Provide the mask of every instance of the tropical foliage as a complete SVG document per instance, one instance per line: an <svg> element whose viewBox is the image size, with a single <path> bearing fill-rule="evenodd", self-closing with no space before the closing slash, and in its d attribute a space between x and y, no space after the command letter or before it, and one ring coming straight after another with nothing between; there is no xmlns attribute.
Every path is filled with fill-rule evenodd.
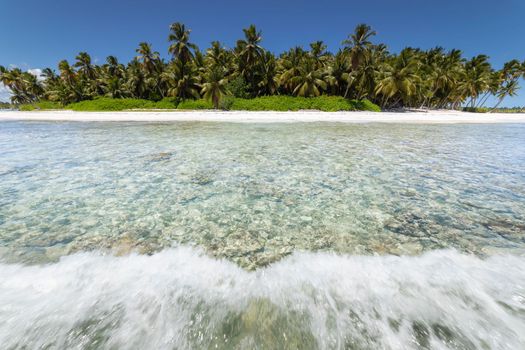
<svg viewBox="0 0 525 350"><path fill-rule="evenodd" d="M341 49L334 53L329 52L322 41L312 42L307 50L298 46L278 55L264 49L262 33L253 25L243 30L243 35L230 50L215 40L206 51L201 51L191 40L191 31L180 22L170 26L168 54L170 59L165 59L146 42L139 43L136 57L126 64L120 63L116 57L108 56L104 64L95 64L88 53L82 52L77 55L74 62L60 61L56 70L46 68L39 77L16 68L10 69L0 66L0 81L11 90L13 104L34 104L40 101L56 102L63 106L84 101L99 99L98 105L106 98L126 100L118 106L132 105L131 100L151 101L151 103L140 102L135 108L147 108L167 99L190 106L193 100L205 99L210 102L196 102L194 106L210 106L221 109L233 97L239 106L244 99L275 95L303 97L333 96L351 100L367 100L386 108L408 107L413 108L460 108L464 106L472 109L484 106L489 97L494 96L498 102L495 108L499 106L506 97L516 95L520 78L525 76L525 62L514 60L507 62L499 71L492 67L487 56L481 55L468 59L458 50L447 51L439 47L429 50L406 48L398 53L391 53L384 44L375 43L376 32L362 23L342 43Z"/></svg>
<svg viewBox="0 0 525 350"><path fill-rule="evenodd" d="M270 111L290 111L307 110L311 109L323 111L370 111L379 112L381 108L367 100L358 101L346 99L339 96L300 97L296 97L281 95L265 96L247 99L227 96L218 107L229 110ZM212 98L208 99L188 100L181 101L171 98L166 98L157 102L149 100L125 98L121 99L115 99L103 97L92 100L86 100L70 104L65 108L76 111L118 111L138 109L143 110L173 109L188 110L210 109L216 107L216 102ZM21 110L51 109L60 109L60 107L51 102L40 102L33 104L27 104L19 106Z"/></svg>

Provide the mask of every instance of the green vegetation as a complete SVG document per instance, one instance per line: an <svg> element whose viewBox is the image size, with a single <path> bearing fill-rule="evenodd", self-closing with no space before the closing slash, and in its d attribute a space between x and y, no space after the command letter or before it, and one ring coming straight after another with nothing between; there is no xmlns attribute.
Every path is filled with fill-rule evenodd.
<svg viewBox="0 0 525 350"><path fill-rule="evenodd" d="M119 111L137 109L151 109L155 108L155 102L147 100L137 99L120 99L101 98L93 100L88 100L70 104L65 108L76 111Z"/></svg>
<svg viewBox="0 0 525 350"><path fill-rule="evenodd" d="M211 109L213 108L212 104L204 100L186 100L179 102L173 99L167 98L157 102L143 99L132 99L126 98L120 99L103 98L99 98L92 100L88 100L70 104L64 108L76 111L119 111L139 109L143 110L166 109L181 109L185 110L206 109Z"/></svg>
<svg viewBox="0 0 525 350"><path fill-rule="evenodd" d="M236 98L229 96L222 101L220 108L226 110L272 111L288 111L309 110L332 111L358 111L362 110L380 112L380 107L367 100L360 101L354 100L349 100L342 97L334 96L323 96L308 98L302 97L280 96L266 96L250 99ZM63 108L78 111L118 111L139 109L144 110L153 110L157 109L174 110L196 110L213 109L214 105L212 101L203 99L195 100L184 100L178 101L171 98L166 98L157 102L140 99L122 99L98 98L93 100L88 100L75 103L66 106ZM49 106L49 109L56 109L56 104L44 103L36 103L32 105L23 105L19 108L23 110L48 109L44 106Z"/></svg>
<svg viewBox="0 0 525 350"><path fill-rule="evenodd" d="M475 108L470 107L466 107L462 110L466 112L479 113L510 113L508 114L517 113L525 113L525 107L503 108L494 108L474 107Z"/></svg>
<svg viewBox="0 0 525 350"><path fill-rule="evenodd" d="M12 107L10 103L2 102L0 102L0 110L5 109L11 109Z"/></svg>
<svg viewBox="0 0 525 350"><path fill-rule="evenodd" d="M56 110L63 109L63 107L60 103L51 101L42 100L40 101L29 104L23 104L18 106L18 109L22 111L44 110Z"/></svg>
<svg viewBox="0 0 525 350"><path fill-rule="evenodd" d="M350 100L336 96L322 96L309 98L301 97L279 96L266 96L252 99L244 99L236 98L232 100L231 105L228 109L235 110L264 111L269 111L273 110L278 111L317 110L324 111L356 111L360 110L375 111L380 112L380 107L366 100L362 101Z"/></svg>
<svg viewBox="0 0 525 350"><path fill-rule="evenodd" d="M136 50L137 56L129 63L122 65L115 56L108 56L103 65L94 64L86 52L79 53L71 65L66 59L58 62L58 73L49 68L44 69L41 78L17 68L10 69L0 66L0 81L11 90L13 103L25 109L43 108L37 104L50 101L75 110L109 110L170 108L189 109L215 108L261 110L290 110L307 109L334 110L377 109L374 104L387 108L443 108L458 109L466 105L472 110L483 107L491 96L497 98L497 108L506 97L515 95L519 88L519 79L525 76L525 62L510 60L499 70L492 67L486 54L466 59L459 50L447 51L439 47L428 50L407 47L398 53L389 52L386 45L373 42L377 33L365 24L358 25L335 53L329 52L322 41L312 42L308 49L295 47L277 55L264 49L262 45L262 33L253 25L243 30L243 37L229 50L215 40L204 52L191 42L190 30L180 23L175 23L170 27L168 52L171 57L166 60L146 42L141 42Z"/></svg>
<svg viewBox="0 0 525 350"><path fill-rule="evenodd" d="M209 101L204 100L200 99L202 100L185 100L176 105L176 108L182 110L199 110L212 109L213 107L212 103Z"/></svg>

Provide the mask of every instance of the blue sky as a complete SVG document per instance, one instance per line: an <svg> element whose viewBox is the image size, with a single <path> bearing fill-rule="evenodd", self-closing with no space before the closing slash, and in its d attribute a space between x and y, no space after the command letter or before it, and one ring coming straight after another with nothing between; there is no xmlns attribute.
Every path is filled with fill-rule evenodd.
<svg viewBox="0 0 525 350"><path fill-rule="evenodd" d="M116 55L123 62L135 56L135 49L140 41L151 42L156 50L166 57L168 27L172 22L181 21L192 29L192 41L204 49L213 40L218 40L230 47L242 36L242 29L253 23L263 32L263 45L271 51L280 52L294 45L306 45L315 40L324 40L331 51L337 51L342 41L358 23L367 23L377 31L376 41L386 43L390 50L396 52L406 46L420 47L425 49L437 46L462 49L467 57L482 53L488 54L494 66L498 68L506 61L515 58L525 61L525 23L523 19L525 0L370 0L366 1L342 0L307 1L291 0L242 1L238 0L170 0L103 0L78 1L64 0L3 0L0 6L0 65L15 65L24 69L55 67L58 61L65 58L72 60L79 51L88 51L96 61L101 62L109 55ZM525 81L520 96L506 101L506 105L525 105Z"/></svg>

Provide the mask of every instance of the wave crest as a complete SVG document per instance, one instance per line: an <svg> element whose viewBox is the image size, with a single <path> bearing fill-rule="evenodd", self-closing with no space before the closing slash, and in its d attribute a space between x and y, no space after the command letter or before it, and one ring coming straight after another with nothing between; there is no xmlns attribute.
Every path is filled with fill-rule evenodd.
<svg viewBox="0 0 525 350"><path fill-rule="evenodd" d="M267 348L378 349L434 348L439 349L516 349L525 347L525 258L511 255L482 259L452 251L435 251L416 257L374 256L343 256L325 253L298 253L265 269L250 273L227 261L209 258L200 250L181 247L165 250L151 256L133 254L122 257L85 253L68 256L53 264L34 266L0 264L0 342L4 348L153 348L162 349L185 348Z"/></svg>

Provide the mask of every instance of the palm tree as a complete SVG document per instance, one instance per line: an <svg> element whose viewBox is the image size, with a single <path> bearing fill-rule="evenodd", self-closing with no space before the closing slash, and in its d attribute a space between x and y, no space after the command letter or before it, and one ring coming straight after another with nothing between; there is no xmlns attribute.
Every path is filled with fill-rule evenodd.
<svg viewBox="0 0 525 350"><path fill-rule="evenodd" d="M76 62L74 66L78 68L79 73L83 74L87 79L91 80L95 79L95 69L91 62L91 58L89 54L85 52L80 52L76 57L77 62Z"/></svg>
<svg viewBox="0 0 525 350"><path fill-rule="evenodd" d="M141 62L144 70L147 75L151 75L155 73L158 65L159 58L160 56L158 52L154 51L149 43L145 42L141 42L136 50L139 55L135 58L140 62Z"/></svg>
<svg viewBox="0 0 525 350"><path fill-rule="evenodd" d="M117 57L113 56L108 56L106 59L106 65L107 75L111 76L112 77L122 77L125 71L125 69L123 65L119 63Z"/></svg>
<svg viewBox="0 0 525 350"><path fill-rule="evenodd" d="M205 77L205 82L202 86L201 92L206 100L211 100L215 109L219 109L220 102L223 97L229 94L226 87L228 81L225 75L224 69L218 66L213 66L210 70Z"/></svg>
<svg viewBox="0 0 525 350"><path fill-rule="evenodd" d="M505 82L503 86L502 85L496 94L497 98L498 96L498 101L494 107L492 108L490 112L492 112L498 108L505 98L505 97L509 96L511 97L516 96L519 89L519 84L517 80L511 80L506 82Z"/></svg>
<svg viewBox="0 0 525 350"><path fill-rule="evenodd" d="M271 52L266 51L263 55L262 58L259 75L258 94L267 95L272 95L276 92L278 88L277 69L277 65L275 57Z"/></svg>
<svg viewBox="0 0 525 350"><path fill-rule="evenodd" d="M464 98L470 98L470 105L472 109L477 106L476 102L481 94L490 88L492 70L486 55L479 55L465 63L465 74L461 83L460 84L460 89L462 90Z"/></svg>
<svg viewBox="0 0 525 350"><path fill-rule="evenodd" d="M58 66L61 80L68 85L73 85L75 81L76 77L76 73L72 67L70 65L67 60L63 60L59 62Z"/></svg>
<svg viewBox="0 0 525 350"><path fill-rule="evenodd" d="M174 57L182 62L182 65L184 65L190 61L193 57L192 50L196 50L197 46L194 44L189 42L190 36L190 30L186 29L185 25L181 23L177 22L170 25L170 30L171 32L168 37L168 41L171 43L168 50Z"/></svg>
<svg viewBox="0 0 525 350"><path fill-rule="evenodd" d="M491 112L498 108L499 106L507 96L515 96L519 89L519 85L518 81L522 74L522 67L520 62L516 60L512 60L505 63L501 71L495 73L495 86L493 89L493 95L498 96L498 101L491 111Z"/></svg>
<svg viewBox="0 0 525 350"><path fill-rule="evenodd" d="M365 24L359 24L355 29L353 34L349 35L347 39L343 41L344 49L350 59L352 69L355 70L364 60L369 51L372 44L370 41L371 38L376 35L376 32L371 29L371 27Z"/></svg>
<svg viewBox="0 0 525 350"><path fill-rule="evenodd" d="M145 98L149 93L145 74L142 65L136 58L130 62L126 70L126 76L125 87L131 96L135 98Z"/></svg>
<svg viewBox="0 0 525 350"><path fill-rule="evenodd" d="M398 57L393 58L391 64L386 64L382 73L382 77L378 83L376 89L376 94L381 95L382 104L383 108L392 98L396 98L392 105L396 106L401 103L405 106L410 105L410 100L416 93L417 89L417 85L421 80L417 72L419 63L417 59L413 56L413 52L409 49L404 49Z"/></svg>
<svg viewBox="0 0 525 350"><path fill-rule="evenodd" d="M316 41L311 43L310 44L310 49L309 54L314 60L318 68L323 67L328 56L328 55L326 51L327 46L325 45L323 41Z"/></svg>
<svg viewBox="0 0 525 350"><path fill-rule="evenodd" d="M184 65L181 60L177 60L172 62L166 71L162 75L162 79L166 82L169 87L167 93L170 96L184 100L187 99L196 99L200 98L199 78L196 69L190 65Z"/></svg>
<svg viewBox="0 0 525 350"><path fill-rule="evenodd" d="M238 70L245 80L250 86L251 91L253 94L258 83L255 80L257 67L264 52L264 50L260 45L262 38L261 32L257 30L254 25L250 25L249 28L243 29L245 38L237 41L236 51L238 60Z"/></svg>
<svg viewBox="0 0 525 350"><path fill-rule="evenodd" d="M396 54L389 53L385 44L372 44L375 33L368 25L359 24L343 43L343 47L333 55L322 41L311 42L307 51L297 46L277 56L263 48L261 32L253 25L243 30L244 37L236 42L235 48L227 49L215 40L207 50L201 52L190 40L190 31L181 22L170 25L169 50L173 57L168 63L146 42L141 42L136 50L137 56L124 66L115 57L110 55L102 65L95 64L87 53L80 52L72 66L65 59L59 63L58 74L50 69L43 70L42 79L16 68L10 69L0 66L0 81L12 92L14 103L31 103L40 99L49 99L64 104L104 96L115 98L128 97L157 100L169 95L179 100L200 98L202 93L217 107L227 90L241 98L280 94L311 97L326 94L361 100L368 99L385 107L460 108L463 104L473 107L484 106L491 96L497 97L496 109L507 96L513 96L519 88L519 80L525 76L525 63L514 60L507 62L501 70L493 70L486 56L480 55L466 61L459 50L445 51L441 46L425 51L409 47Z"/></svg>
<svg viewBox="0 0 525 350"><path fill-rule="evenodd" d="M325 80L329 85L330 93L336 95L344 95L345 87L348 83L349 77L349 65L344 53L340 50L331 60L327 65L326 69L326 73Z"/></svg>
<svg viewBox="0 0 525 350"><path fill-rule="evenodd" d="M281 57L279 60L279 72L278 79L279 83L284 90L288 93L292 93L293 91L292 79L299 74L299 67L302 61L306 55L306 52L300 47L296 46L285 53L281 55Z"/></svg>
<svg viewBox="0 0 525 350"><path fill-rule="evenodd" d="M293 94L297 96L308 97L312 97L320 95L322 91L327 89L327 83L323 79L323 74L321 70L317 69L314 61L310 59L305 59L299 68L298 75L292 78L291 82L294 86Z"/></svg>

